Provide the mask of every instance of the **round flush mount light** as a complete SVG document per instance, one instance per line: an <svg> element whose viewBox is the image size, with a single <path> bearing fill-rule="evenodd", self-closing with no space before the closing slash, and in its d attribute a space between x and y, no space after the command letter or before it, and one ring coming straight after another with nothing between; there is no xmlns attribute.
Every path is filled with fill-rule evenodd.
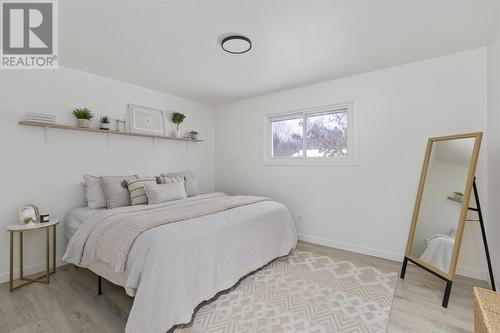
<svg viewBox="0 0 500 333"><path fill-rule="evenodd" d="M244 36L240 35L232 35L224 38L221 42L221 46L223 50L229 53L234 54L242 54L248 52L252 47L252 43L250 39Z"/></svg>

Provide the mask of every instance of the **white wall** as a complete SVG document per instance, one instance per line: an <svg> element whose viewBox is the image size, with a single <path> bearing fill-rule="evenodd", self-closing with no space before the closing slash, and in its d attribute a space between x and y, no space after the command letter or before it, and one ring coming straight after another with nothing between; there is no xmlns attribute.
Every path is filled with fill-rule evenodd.
<svg viewBox="0 0 500 333"><path fill-rule="evenodd" d="M8 278L8 235L3 226L17 222L17 208L24 203L35 203L43 213L49 213L53 216L63 217L70 208L84 206L84 195L80 184L82 174L124 175L129 174L156 175L161 172L191 169L197 174L202 191L214 191L214 123L213 107L185 99L78 71L64 68L52 71L1 71L2 79L0 87L1 96L0 151L1 172L0 177L1 194L0 221L1 234L0 241L0 282ZM128 102L136 104L185 113L187 117L180 128L186 130L197 129L205 143L188 143L176 141L157 140L154 150L152 139L111 135L108 148L105 135L51 129L48 133L48 144L44 144L43 129L18 126L17 122L24 119L26 112L39 112L56 114L58 123L75 124L71 110L78 106L86 106L97 114L115 117L124 114ZM43 261L43 233L38 235L27 235L25 241L25 266L31 267L31 271L37 270ZM57 258L62 258L65 245L60 227Z"/></svg>
<svg viewBox="0 0 500 333"><path fill-rule="evenodd" d="M216 190L232 193L248 193L269 196L288 205L295 219L302 239L331 246L397 260L403 256L427 138L433 136L484 130L486 117L486 49L482 48L419 62L268 95L216 107L216 178ZM359 133L360 165L353 167L290 167L262 165L263 115L352 101L359 115L358 129ZM477 225L468 224L459 263L459 272L472 276L484 277L485 266L479 229ZM482 193L485 198L484 160L486 156L481 154L478 178Z"/></svg>
<svg viewBox="0 0 500 333"><path fill-rule="evenodd" d="M488 160L487 171L489 184L488 189L487 216L487 231L494 270L496 278L496 285L500 286L500 203L500 20L497 28L487 48L487 135L486 139L488 146ZM500 19L500 4L497 4L498 8L497 12L498 20Z"/></svg>

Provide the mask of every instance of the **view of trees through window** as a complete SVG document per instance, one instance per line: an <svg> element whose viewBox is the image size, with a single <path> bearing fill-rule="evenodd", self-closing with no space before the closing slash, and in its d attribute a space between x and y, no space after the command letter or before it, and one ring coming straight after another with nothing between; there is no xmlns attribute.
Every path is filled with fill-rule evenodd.
<svg viewBox="0 0 500 333"><path fill-rule="evenodd" d="M299 158L308 157L344 157L348 155L348 148L347 144L348 138L347 134L348 130L347 125L347 109L329 112L313 113L308 113L294 117L272 120L271 119L272 140L272 157L295 157ZM304 147L306 148L305 154Z"/></svg>

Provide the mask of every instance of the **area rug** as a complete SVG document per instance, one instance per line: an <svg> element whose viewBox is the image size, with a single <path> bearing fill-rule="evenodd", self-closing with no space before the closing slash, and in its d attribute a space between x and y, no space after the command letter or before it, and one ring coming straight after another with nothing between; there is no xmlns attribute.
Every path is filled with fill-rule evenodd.
<svg viewBox="0 0 500 333"><path fill-rule="evenodd" d="M368 332L385 332L389 317L397 279L397 272L384 273L371 266L360 267L348 261L337 261L333 258L301 250L294 250L288 257L275 260L260 270L241 280L239 284L199 307L191 323L173 329L174 333L205 333L209 332L248 333L293 333Z"/></svg>

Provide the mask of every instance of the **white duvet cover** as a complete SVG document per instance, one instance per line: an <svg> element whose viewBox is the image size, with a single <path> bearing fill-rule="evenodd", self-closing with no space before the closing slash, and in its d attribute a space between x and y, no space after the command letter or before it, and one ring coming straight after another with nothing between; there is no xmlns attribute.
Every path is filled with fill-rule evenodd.
<svg viewBox="0 0 500 333"><path fill-rule="evenodd" d="M455 238L447 235L437 234L432 236L428 243L427 247L420 257L421 260L430 264L435 267L444 272L448 272L453 251Z"/></svg>
<svg viewBox="0 0 500 333"><path fill-rule="evenodd" d="M159 226L142 233L136 240L130 251L120 285L124 286L128 294L135 297L126 328L126 332L165 332L175 325L190 322L193 311L198 304L213 297L216 293L231 287L242 277L278 257L287 255L296 244L297 238L293 221L287 208L282 204L272 201L264 201L205 216ZM89 218L70 240L64 259L68 262L91 269L95 262L93 256L95 249L90 246L85 246L92 233L92 224L95 218ZM117 208L120 212L135 211L143 208L147 214L147 207L129 207ZM169 203L169 205L179 204L187 200L197 200L198 196Z"/></svg>

